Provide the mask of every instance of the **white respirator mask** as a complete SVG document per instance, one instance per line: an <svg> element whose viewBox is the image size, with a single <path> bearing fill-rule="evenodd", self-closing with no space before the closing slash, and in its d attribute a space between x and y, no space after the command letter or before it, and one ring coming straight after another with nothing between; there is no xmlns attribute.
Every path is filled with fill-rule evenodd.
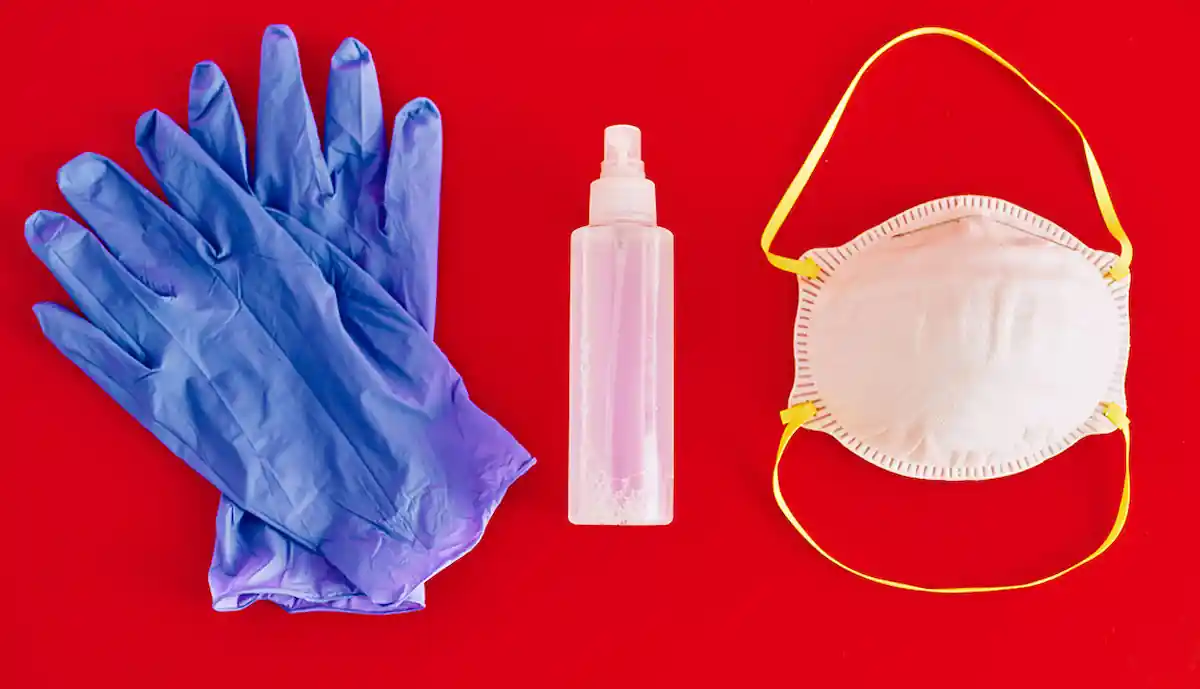
<svg viewBox="0 0 1200 689"><path fill-rule="evenodd" d="M760 243L771 264L798 276L800 295L794 335L795 375L774 470L774 492L778 505L797 531L824 557L853 574L888 586L936 593L966 593L1026 588L1053 580L1099 556L1116 540L1127 518L1130 498L1129 433L1125 394L1130 328L1128 301L1132 247L1119 222L1094 155L1077 124L1008 62L971 37L949 29L921 28L896 37L869 58L852 81L766 227ZM1120 256L1091 249L1055 223L1003 200L973 195L947 197L918 205L872 228L840 247L812 249L796 260L771 253L771 243L819 162L856 86L873 63L896 44L921 35L946 35L975 47L1011 71L1068 120L1081 139L1095 195L1106 226L1121 247ZM796 519L780 490L779 465L789 441L800 428L827 432L858 456L888 471L919 479L950 481L995 479L1031 469L1089 435L1122 431L1126 444L1124 485L1114 524L1105 540L1084 560L1035 581L1005 586L930 588L872 576L840 562L818 545Z"/></svg>

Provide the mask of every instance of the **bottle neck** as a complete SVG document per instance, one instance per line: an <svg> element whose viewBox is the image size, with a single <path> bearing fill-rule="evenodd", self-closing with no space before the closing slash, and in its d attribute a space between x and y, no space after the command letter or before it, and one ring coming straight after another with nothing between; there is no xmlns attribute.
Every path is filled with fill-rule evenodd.
<svg viewBox="0 0 1200 689"><path fill-rule="evenodd" d="M656 226L657 222L655 186L653 182L645 178L629 177L600 177L592 182L589 209L589 224L594 226L628 223Z"/></svg>

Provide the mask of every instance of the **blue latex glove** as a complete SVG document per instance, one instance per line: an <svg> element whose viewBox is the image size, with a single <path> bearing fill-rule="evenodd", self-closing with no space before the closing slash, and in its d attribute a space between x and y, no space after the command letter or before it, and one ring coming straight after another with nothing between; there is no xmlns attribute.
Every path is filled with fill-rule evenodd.
<svg viewBox="0 0 1200 689"><path fill-rule="evenodd" d="M431 101L417 98L403 107L395 121L391 154L387 155L383 111L374 64L366 47L352 38L343 42L333 57L327 92L324 154L303 81L295 36L286 26L271 26L263 37L254 182L252 186L247 165L245 133L228 84L215 63L203 62L194 69L189 98L189 132L237 183L256 194L263 205L286 213L322 235L361 266L432 334L436 294L436 263L442 139L440 116ZM423 590L416 591L411 599L382 609L364 597L318 554L302 549L225 498L218 507L216 543L209 578L216 610L240 609L258 600L270 600L291 611L334 609L362 612L403 612L423 607Z"/></svg>
<svg viewBox="0 0 1200 689"><path fill-rule="evenodd" d="M60 170L59 188L96 234L57 212L37 212L27 221L26 239L90 320L48 303L34 308L46 336L159 439L234 502L303 547L320 555L374 603L385 607L408 599L418 585L474 546L505 489L534 462L514 438L469 400L461 379L421 325L360 268L322 237L286 214L266 210L165 115L151 111L138 122L137 144L172 207L165 205L107 159L87 153Z"/></svg>

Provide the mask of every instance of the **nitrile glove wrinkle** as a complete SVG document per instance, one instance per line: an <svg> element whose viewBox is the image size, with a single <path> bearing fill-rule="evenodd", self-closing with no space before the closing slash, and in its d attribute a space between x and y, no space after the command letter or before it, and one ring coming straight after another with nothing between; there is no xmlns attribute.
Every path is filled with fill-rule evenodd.
<svg viewBox="0 0 1200 689"><path fill-rule="evenodd" d="M442 145L440 115L428 99L413 99L396 117L391 153L385 151L383 115L373 60L365 45L347 38L332 59L326 108L326 165L312 152L322 149L303 82L295 39L287 27L275 26L265 32L260 90L260 111L272 114L259 119L259 152L255 187L280 221L286 212L327 239L361 266L431 333L436 292L436 257ZM300 609L284 601L288 591L307 602L352 600L357 612L393 612L376 608L315 553L286 546L286 539L271 537L255 518L223 500L218 510L217 537L209 580L216 609L239 609L253 602L258 594L291 610ZM240 186L251 191L243 129L228 85L216 65L202 62L194 70L189 101L189 126L191 135ZM296 193L278 188L284 179L299 188L332 189L332 194ZM474 470L486 474L495 469L480 461ZM495 504L480 506L489 516ZM291 159L276 152L292 151Z"/></svg>
<svg viewBox="0 0 1200 689"><path fill-rule="evenodd" d="M424 609L424 586L419 586L405 599L389 605L375 605L365 597L335 568L323 557L288 539L283 533L236 506L224 498L218 508L218 530L232 535L217 543L225 548L215 552L209 581L217 610L240 610L260 600L273 602L289 612L334 611L374 614L401 613Z"/></svg>
<svg viewBox="0 0 1200 689"><path fill-rule="evenodd" d="M330 271L322 288L311 293L299 287L275 295L252 284L270 268L257 260L272 253L271 242L284 240L284 235L266 235L266 242L234 249L235 255L248 257L250 264L238 274L250 286L241 293L250 313L274 313L278 296L316 297L309 309L342 311L347 323L360 323L368 327L346 329L339 319L338 328L329 328L327 319L316 327L327 327L327 338L313 338L315 325L281 318L275 326L293 326L277 342L291 349L282 353L308 370L319 371L321 365L334 359L342 349L322 350L324 345L345 336L354 341L353 355L367 357L358 336L365 338L368 349L386 348L395 371L451 370L447 363L435 347L397 347L374 336L372 325L389 334L401 329L418 327L403 310L389 308L384 295L377 293L378 302L368 303L360 297L341 301L328 285L350 283L361 274L326 246L318 266ZM240 192L211 165L192 165L186 172L181 166L159 165L158 152L185 149L192 143L165 118L152 115L140 126L139 147L167 196L194 226L219 229L213 235L236 236L242 239L257 238L257 232L237 231L255 227L268 214L250 197ZM391 392L404 394L404 411L426 422L441 413L448 401L445 396L460 384L456 374L448 380L418 381L407 375L407 386ZM360 453L392 454L404 448L391 445L390 436L372 432L357 434L345 431L347 438L361 439ZM322 407L338 431L359 419L345 415L340 405ZM354 366L347 369L365 378L358 383L371 394L371 383L380 382L376 369ZM332 396L339 400L349 393L350 376L324 377L325 384L337 386ZM394 517L390 504L370 515L375 521L390 522ZM282 309L283 313L300 314L307 310L298 300L294 307ZM373 477L378 482L395 482L403 477ZM197 188L205 189L203 196L189 198L188 193ZM293 224L289 229L304 238L303 228ZM316 394L313 382L301 378L301 382ZM369 282L355 286L365 291L372 287ZM388 524L412 532L413 526ZM395 434L410 443L409 433ZM352 311L367 306L363 315ZM199 175L199 184L192 183Z"/></svg>
<svg viewBox="0 0 1200 689"><path fill-rule="evenodd" d="M75 317L64 326L61 315L42 319L48 337L81 367L122 391L123 405L234 501L322 555L375 604L393 605L477 541L485 518L477 506L482 495L489 505L532 461L522 447L462 394L460 378L426 332L367 275L319 236L295 222L279 223L205 154L196 142L160 113L148 113L138 124L138 147L175 211L158 201L107 160L89 155L68 163L64 179L83 179L82 194L68 186L70 201L95 230L96 237L78 225L48 237L31 234L38 256L69 256L64 263L46 262L86 287L114 287L127 293L149 317L169 333L169 341L132 334L157 367L143 368L98 329ZM508 466L502 486L479 478L462 464L466 458L491 456L495 466ZM152 292L140 279L147 268L170 266L174 292L168 298ZM372 361L380 356L406 377L386 376ZM95 243L87 255L72 249ZM144 241L148 237L167 237L167 242Z"/></svg>

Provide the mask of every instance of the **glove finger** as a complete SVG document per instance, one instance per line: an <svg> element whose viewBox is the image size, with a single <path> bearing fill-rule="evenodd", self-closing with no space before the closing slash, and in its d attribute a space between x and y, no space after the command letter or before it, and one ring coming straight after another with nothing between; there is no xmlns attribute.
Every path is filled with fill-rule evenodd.
<svg viewBox="0 0 1200 689"><path fill-rule="evenodd" d="M151 370L141 362L131 356L104 333L91 323L57 304L44 302L35 305L33 309L44 335L62 352L115 397L119 394L127 395L140 379L150 374Z"/></svg>
<svg viewBox="0 0 1200 689"><path fill-rule="evenodd" d="M438 232L443 146L441 114L429 99L415 99L406 105L396 117L386 177L385 200L386 223L383 229L393 257L389 265L376 270L368 269L384 288L409 310L429 333L433 333L436 305Z"/></svg>
<svg viewBox="0 0 1200 689"><path fill-rule="evenodd" d="M266 30L262 44L260 86L256 141L255 192L263 204L286 212L303 220L312 209L321 205L332 192L332 185L321 150L320 141L310 103L302 78L297 44L291 30L285 26L275 25Z"/></svg>
<svg viewBox="0 0 1200 689"><path fill-rule="evenodd" d="M50 211L38 211L26 221L25 235L28 245L64 288L86 317L130 356L141 362L155 360L171 338L149 309L161 299L159 295L127 271L89 230L68 217ZM123 313L119 320L112 312Z"/></svg>
<svg viewBox="0 0 1200 689"><path fill-rule="evenodd" d="M160 113L146 121L139 134L137 146L170 203L204 234L230 237L230 250L212 266L216 273L204 277L219 280L219 302L225 307L255 315L259 327L268 324L262 332L252 326L248 332L226 328L228 337L246 341L241 346L253 349L265 346L254 339L264 336L273 339L284 355L312 363L313 371L324 370L321 358L339 360L347 343L338 337L339 326L335 318L329 318L327 301L333 294L322 274L272 218L272 212L291 217L264 207L258 199L237 185L200 149L198 144L168 117ZM278 319L280 298L294 298L286 319ZM287 373L306 377L307 367ZM261 392L274 397L279 388ZM347 363L347 371L357 365ZM249 409L246 414L259 413Z"/></svg>
<svg viewBox="0 0 1200 689"><path fill-rule="evenodd" d="M334 196L331 201L335 213L345 220L340 226L348 231L356 227L379 228L386 159L385 133L383 111L375 65L368 49L354 38L347 38L333 55L327 93L325 129L326 157L332 177ZM328 232L331 241L345 251L348 245Z"/></svg>
<svg viewBox="0 0 1200 689"><path fill-rule="evenodd" d="M187 266L197 261L196 255L211 257L215 249L178 215L110 160L96 154L82 154L61 167L58 176L58 185L67 201L89 224L111 253L131 274L161 296L175 296L192 272ZM222 240L221 246L228 246L228 240Z"/></svg>
<svg viewBox="0 0 1200 689"><path fill-rule="evenodd" d="M263 251L275 235L269 228L269 217L258 199L237 185L196 142L168 116L157 110L144 114L138 125L137 146L152 174L159 183L168 201L182 215L182 221L207 237L217 238L221 250L218 260L233 256L250 257L252 253Z"/></svg>
<svg viewBox="0 0 1200 689"><path fill-rule="evenodd" d="M188 126L190 134L211 157L242 187L250 189L246 154L247 148L245 132L228 83L218 66L214 62L206 61L197 64L193 71L189 87L188 116Z"/></svg>

